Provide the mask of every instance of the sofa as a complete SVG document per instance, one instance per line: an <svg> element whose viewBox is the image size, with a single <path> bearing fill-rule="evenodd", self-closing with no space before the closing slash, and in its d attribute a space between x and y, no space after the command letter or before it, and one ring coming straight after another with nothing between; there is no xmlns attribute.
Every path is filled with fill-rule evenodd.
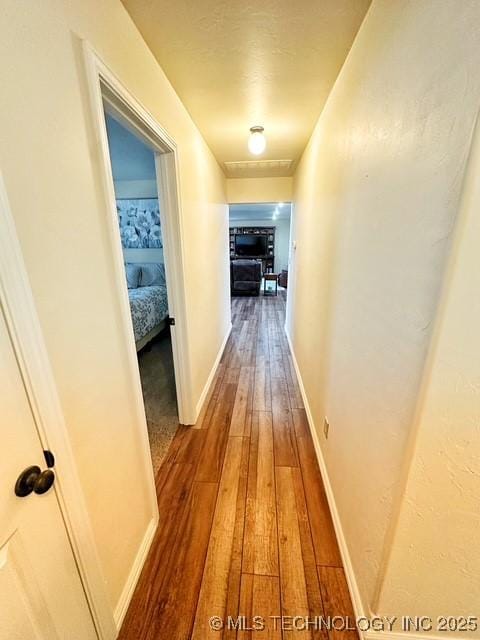
<svg viewBox="0 0 480 640"><path fill-rule="evenodd" d="M237 260L232 260L230 264L230 272L231 292L232 296L239 295L259 296L262 278L262 261L253 259L239 259Z"/></svg>

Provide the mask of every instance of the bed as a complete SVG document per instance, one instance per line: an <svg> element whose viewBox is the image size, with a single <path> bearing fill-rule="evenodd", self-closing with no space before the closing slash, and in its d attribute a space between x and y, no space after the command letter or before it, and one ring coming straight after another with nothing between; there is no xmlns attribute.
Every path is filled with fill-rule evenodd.
<svg viewBox="0 0 480 640"><path fill-rule="evenodd" d="M142 264L127 263L125 266L126 270L131 314L137 352L165 328L168 315L168 298L163 265L150 263Z"/></svg>

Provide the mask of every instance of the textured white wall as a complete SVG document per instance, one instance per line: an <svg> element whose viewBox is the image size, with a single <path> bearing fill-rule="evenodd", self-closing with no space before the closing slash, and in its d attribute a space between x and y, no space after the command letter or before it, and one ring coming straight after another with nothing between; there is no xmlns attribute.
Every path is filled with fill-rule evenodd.
<svg viewBox="0 0 480 640"><path fill-rule="evenodd" d="M378 586L387 559L385 545L390 543L390 526L431 332L452 229L457 214L466 159L480 99L480 77L478 73L480 5L477 1L438 0L374 0L315 130L295 176L294 205L295 273L290 282L289 330L322 446L342 525L365 609L375 606ZM330 418L330 439L324 440L321 429L325 414Z"/></svg>
<svg viewBox="0 0 480 640"><path fill-rule="evenodd" d="M227 199L230 204L239 203L253 203L290 202L292 198L292 191L293 179L290 177L278 177L276 178L228 178L226 181L227 195Z"/></svg>
<svg viewBox="0 0 480 640"><path fill-rule="evenodd" d="M41 2L6 0L0 6L0 75L3 83L0 104L0 166L3 173L82 482L112 605L116 606L151 517L130 379L126 347L118 318L120 310L116 289L98 152L88 96L81 41L85 37L123 83L171 135L178 145L181 207L185 247L185 283L194 394L197 401L231 322L228 273L228 220L224 177L206 144L119 0L47 0ZM204 250L208 233L209 251Z"/></svg>
<svg viewBox="0 0 480 640"><path fill-rule="evenodd" d="M476 138L467 178L437 325L426 372L424 388L419 406L412 460L406 484L390 559L380 595L378 610L383 614L398 610L407 615L425 615L435 618L448 614L469 616L478 614L480 599L480 547L478 534L480 526L480 334L480 250L480 131L477 126ZM468 632L468 637L480 637L479 629L475 634ZM464 636L465 632L458 631L456 635Z"/></svg>

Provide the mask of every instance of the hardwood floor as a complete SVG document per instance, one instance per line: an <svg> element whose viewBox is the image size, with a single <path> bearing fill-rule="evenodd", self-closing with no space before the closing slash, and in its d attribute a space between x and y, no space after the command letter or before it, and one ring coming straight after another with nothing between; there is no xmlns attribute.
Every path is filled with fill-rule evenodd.
<svg viewBox="0 0 480 640"><path fill-rule="evenodd" d="M316 616L354 616L331 518L284 329L285 292L276 297L236 298L232 300L233 329L203 410L195 428L179 427L156 480L161 521L119 636L120 640L182 640L284 638L355 640L356 632L310 628L293 630L290 617L301 616L310 621ZM255 615L263 618L264 630L234 628L210 629L211 616L243 620L243 626L251 627ZM277 618L285 616L282 630Z"/></svg>

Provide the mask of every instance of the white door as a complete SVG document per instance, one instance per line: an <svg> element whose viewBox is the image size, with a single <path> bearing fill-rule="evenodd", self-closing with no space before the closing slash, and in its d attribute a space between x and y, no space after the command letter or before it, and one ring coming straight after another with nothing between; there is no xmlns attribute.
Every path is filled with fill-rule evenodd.
<svg viewBox="0 0 480 640"><path fill-rule="evenodd" d="M42 495L33 492L25 497L17 497L14 492L17 478L25 468L36 465L43 471L47 468L43 451L2 311L0 306L0 432L1 436L0 455L0 640L98 640L55 494L54 486ZM41 487L37 481L36 490Z"/></svg>

